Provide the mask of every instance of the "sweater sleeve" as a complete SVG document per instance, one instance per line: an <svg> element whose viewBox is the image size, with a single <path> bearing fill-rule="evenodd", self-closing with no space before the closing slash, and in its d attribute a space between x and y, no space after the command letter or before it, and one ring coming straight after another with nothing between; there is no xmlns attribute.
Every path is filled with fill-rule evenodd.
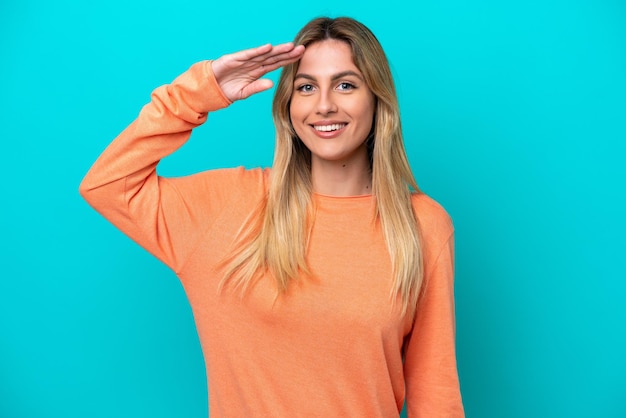
<svg viewBox="0 0 626 418"><path fill-rule="evenodd" d="M456 362L455 345L454 290L453 280L454 272L454 237L452 231L434 261L425 266L425 288L419 303L412 332L406 341L404 370L406 386L407 413L409 418L452 418L465 417L461 396Z"/></svg>
<svg viewBox="0 0 626 418"><path fill-rule="evenodd" d="M202 232L198 224L199 215L179 189L180 181L158 177L156 167L160 159L174 152L188 140L193 129L206 121L208 112L228 106L230 102L223 94L212 72L210 61L203 61L194 65L170 84L153 90L150 103L144 106L139 115L107 148L92 166L80 185L80 193L96 210L126 234L177 272Z"/></svg>

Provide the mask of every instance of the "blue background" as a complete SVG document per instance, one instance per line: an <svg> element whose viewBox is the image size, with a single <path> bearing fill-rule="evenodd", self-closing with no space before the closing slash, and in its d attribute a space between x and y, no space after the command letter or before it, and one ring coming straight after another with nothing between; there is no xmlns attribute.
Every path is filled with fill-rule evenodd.
<svg viewBox="0 0 626 418"><path fill-rule="evenodd" d="M111 226L81 200L76 189L83 175L105 146L135 117L153 88L170 81L196 61L264 43L289 41L305 22L319 14L350 15L363 21L377 34L388 54L397 82L410 161L422 189L441 202L454 218L457 234L457 337L459 370L467 417L626 417L626 299L624 198L626 123L626 4L620 0L439 1L329 2L325 5L294 2L91 1L2 1L0 8L0 140L2 269L0 283L0 417L206 417L207 392L202 355L188 304L175 275ZM274 132L270 113L271 93L264 93L211 116L209 124L197 130L188 145L160 165L161 175L180 175L215 167L271 165Z"/></svg>

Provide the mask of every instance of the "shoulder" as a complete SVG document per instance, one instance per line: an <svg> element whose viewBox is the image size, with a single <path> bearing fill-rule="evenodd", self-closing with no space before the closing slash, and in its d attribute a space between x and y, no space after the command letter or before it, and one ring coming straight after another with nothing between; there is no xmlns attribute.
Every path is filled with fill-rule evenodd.
<svg viewBox="0 0 626 418"><path fill-rule="evenodd" d="M412 203L420 231L422 241L425 247L438 248L442 246L452 235L454 231L454 225L451 217L441 204L424 193L414 193L412 196Z"/></svg>
<svg viewBox="0 0 626 418"><path fill-rule="evenodd" d="M419 223L424 227L440 229L450 232L453 230L453 222L451 217L441 204L424 193L414 193L412 196L412 204Z"/></svg>

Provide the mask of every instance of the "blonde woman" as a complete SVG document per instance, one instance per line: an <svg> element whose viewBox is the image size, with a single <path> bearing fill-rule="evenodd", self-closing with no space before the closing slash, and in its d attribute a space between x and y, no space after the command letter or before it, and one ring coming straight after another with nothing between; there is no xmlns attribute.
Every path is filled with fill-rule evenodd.
<svg viewBox="0 0 626 418"><path fill-rule="evenodd" d="M398 417L406 400L408 417L462 417L463 411L456 365L453 289L453 226L447 214L435 201L418 191L405 154L395 88L385 54L375 36L362 24L350 18L317 18L308 23L290 44L261 46L195 64L171 84L157 88L137 118L100 156L81 184L81 194L99 212L176 272L190 301L205 358L209 392L209 409L212 417ZM180 178L162 178L155 173L158 161L184 144L194 128L205 122L208 114L273 86L263 75L282 67L272 109L277 132L275 155L272 169L218 169Z"/></svg>

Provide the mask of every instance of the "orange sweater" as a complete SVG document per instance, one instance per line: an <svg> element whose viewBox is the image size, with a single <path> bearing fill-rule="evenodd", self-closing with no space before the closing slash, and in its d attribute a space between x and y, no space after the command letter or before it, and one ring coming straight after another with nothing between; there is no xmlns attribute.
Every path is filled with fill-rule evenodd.
<svg viewBox="0 0 626 418"><path fill-rule="evenodd" d="M105 150L81 183L81 194L96 210L175 271L183 285L192 308L206 363L211 417L398 417L406 397L409 417L463 417L463 412L456 366L453 290L453 228L449 217L437 203L423 194L414 195L413 202L423 235L426 286L415 317L403 316L390 301L391 266L379 224L372 222L373 196L334 197L315 194L316 213L307 258L313 277L293 282L287 293L276 299L272 280L264 276L243 299L228 291L216 291L223 274L220 264L240 226L256 208L266 191L270 170L222 169L179 178L162 178L155 173L158 160L178 149L190 136L192 129L206 121L207 113L230 105L216 83L209 62L200 62L169 85L157 88L137 119Z"/></svg>

